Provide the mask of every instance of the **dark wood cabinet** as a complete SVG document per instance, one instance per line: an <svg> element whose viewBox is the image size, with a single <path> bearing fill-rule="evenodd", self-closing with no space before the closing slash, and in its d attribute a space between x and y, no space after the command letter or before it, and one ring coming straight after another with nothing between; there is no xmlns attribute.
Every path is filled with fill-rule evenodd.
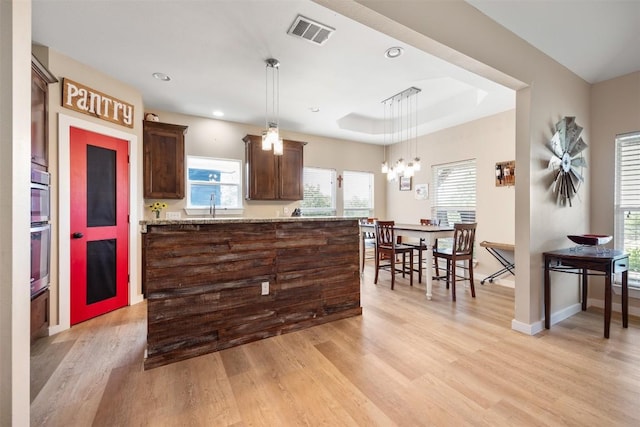
<svg viewBox="0 0 640 427"><path fill-rule="evenodd" d="M144 198L171 199L184 199L185 179L185 171L184 166L185 158L185 143L184 136L188 128L187 126L148 121L144 121L143 130L143 141L144 151L143 164Z"/></svg>
<svg viewBox="0 0 640 427"><path fill-rule="evenodd" d="M31 168L43 171L48 171L48 85L58 81L32 54L31 69ZM40 337L48 336L50 305L49 290L47 289L31 299L30 310L30 332L31 342ZM29 285L25 283L25 287Z"/></svg>
<svg viewBox="0 0 640 427"><path fill-rule="evenodd" d="M49 318L49 302L50 294L48 289L31 299L31 325L30 329L31 333L31 342L40 337L48 336Z"/></svg>
<svg viewBox="0 0 640 427"><path fill-rule="evenodd" d="M246 183L246 200L303 200L303 148L306 143L288 140L283 141L284 148L282 156L275 156L272 151L261 150L262 136L248 135L243 139L246 145L247 178Z"/></svg>
<svg viewBox="0 0 640 427"><path fill-rule="evenodd" d="M57 79L32 55L31 86L31 158L32 166L38 169L47 170L48 164L48 84L57 82Z"/></svg>

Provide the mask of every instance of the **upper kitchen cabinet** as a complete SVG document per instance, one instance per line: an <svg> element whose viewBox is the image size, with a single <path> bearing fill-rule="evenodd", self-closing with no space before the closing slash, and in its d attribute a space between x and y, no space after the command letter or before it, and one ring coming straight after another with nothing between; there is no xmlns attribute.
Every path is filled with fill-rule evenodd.
<svg viewBox="0 0 640 427"><path fill-rule="evenodd" d="M284 140L283 144L284 148L283 155L279 156L274 155L272 150L262 150L262 136L248 135L243 138L246 146L247 178L246 200L303 200L303 148L305 143L296 141Z"/></svg>
<svg viewBox="0 0 640 427"><path fill-rule="evenodd" d="M57 80L32 54L31 101L31 162L36 168L46 170L48 166L48 84L57 82Z"/></svg>
<svg viewBox="0 0 640 427"><path fill-rule="evenodd" d="M184 199L185 185L185 171L184 167L185 155L185 143L184 136L188 128L187 126L148 121L144 121L143 130L143 137L144 155L143 160L144 180L144 198L171 199Z"/></svg>

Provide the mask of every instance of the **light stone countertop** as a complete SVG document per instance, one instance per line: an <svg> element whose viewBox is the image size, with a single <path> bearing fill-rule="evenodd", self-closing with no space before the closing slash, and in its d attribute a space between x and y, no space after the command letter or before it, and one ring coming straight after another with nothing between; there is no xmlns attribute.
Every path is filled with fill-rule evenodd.
<svg viewBox="0 0 640 427"><path fill-rule="evenodd" d="M262 218L216 218L204 217L192 218L170 219L162 219L140 220L139 223L142 227L141 231L145 233L148 225L190 225L213 224L233 224L244 223L248 224L255 223L273 223L296 222L315 222L342 221L349 220L358 221L358 217L319 216L315 217L305 216L300 217L284 217Z"/></svg>

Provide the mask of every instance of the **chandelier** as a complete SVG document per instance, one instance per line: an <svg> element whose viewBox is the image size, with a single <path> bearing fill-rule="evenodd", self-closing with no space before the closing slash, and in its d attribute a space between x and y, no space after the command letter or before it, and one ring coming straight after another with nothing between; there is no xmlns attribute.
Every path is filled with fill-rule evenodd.
<svg viewBox="0 0 640 427"><path fill-rule="evenodd" d="M382 101L384 108L384 155L383 162L381 166L381 172L387 174L388 181L393 181L400 177L409 177L413 176L415 172L421 169L420 159L417 155L417 123L418 99L417 95L421 92L421 88L411 87ZM386 158L386 150L388 129L390 137L389 144L400 143L406 140L407 155L409 160L407 163L402 156L396 161L394 165L390 166ZM415 147L415 152L412 160L411 150L413 144Z"/></svg>
<svg viewBox="0 0 640 427"><path fill-rule="evenodd" d="M270 57L266 62L265 74L266 78L265 115L265 122L266 128L262 133L262 149L266 151L273 149L274 155L283 155L283 141L279 134L279 68L280 64L278 60Z"/></svg>

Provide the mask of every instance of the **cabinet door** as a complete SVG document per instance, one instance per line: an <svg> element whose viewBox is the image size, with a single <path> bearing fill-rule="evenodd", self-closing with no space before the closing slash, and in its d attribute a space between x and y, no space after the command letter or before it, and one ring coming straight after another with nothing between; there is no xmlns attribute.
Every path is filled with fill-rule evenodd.
<svg viewBox="0 0 640 427"><path fill-rule="evenodd" d="M163 123L145 121L143 138L144 152L143 164L144 174L144 198L184 199L185 176L184 163L184 135L188 127Z"/></svg>
<svg viewBox="0 0 640 427"><path fill-rule="evenodd" d="M277 165L277 160L272 151L268 151L262 150L260 136L247 135L244 139L246 146L247 176L246 184L247 186L246 199L251 200L274 200L278 199L277 188L278 190Z"/></svg>
<svg viewBox="0 0 640 427"><path fill-rule="evenodd" d="M279 197L283 200L303 200L303 143L295 141L291 141L285 140L283 154L279 159Z"/></svg>
<svg viewBox="0 0 640 427"><path fill-rule="evenodd" d="M48 336L49 318L49 304L50 294L48 289L43 292L31 300L31 316L30 320L31 328L31 342L40 337Z"/></svg>
<svg viewBox="0 0 640 427"><path fill-rule="evenodd" d="M31 94L31 162L37 164L46 168L48 164L47 155L47 84L43 78L32 67Z"/></svg>

